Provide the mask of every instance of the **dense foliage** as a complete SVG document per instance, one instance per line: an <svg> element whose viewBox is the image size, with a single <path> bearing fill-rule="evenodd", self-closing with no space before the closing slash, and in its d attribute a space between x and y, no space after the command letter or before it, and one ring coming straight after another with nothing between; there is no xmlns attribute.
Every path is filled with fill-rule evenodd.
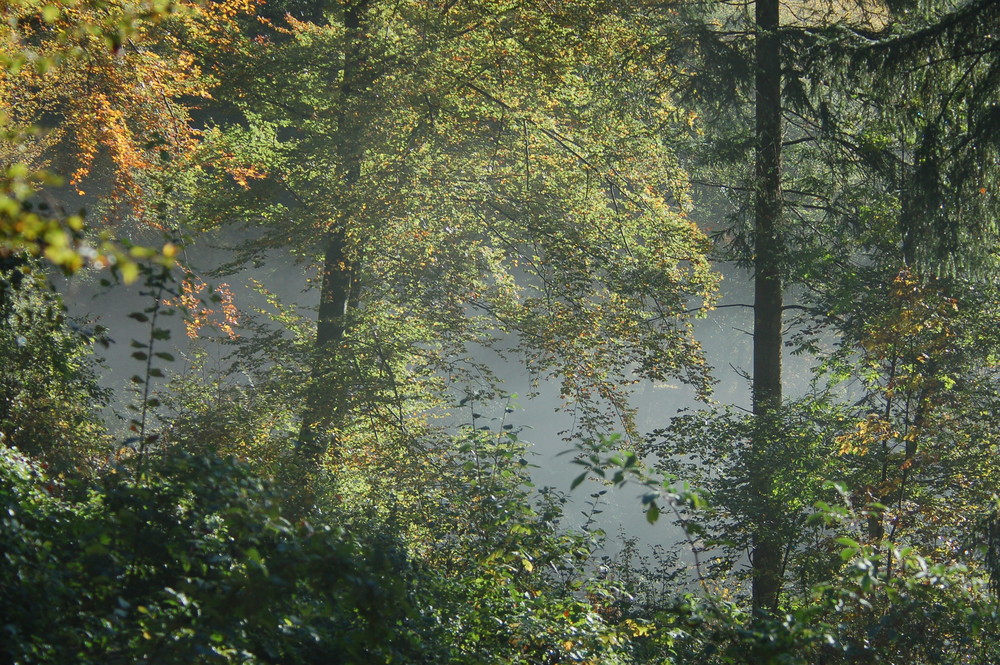
<svg viewBox="0 0 1000 665"><path fill-rule="evenodd" d="M130 2L17 0L4 4L0 31L0 660L13 663L996 663L1000 657L1000 499L996 242L1000 5L990 0L812 0L730 3L581 0L322 0ZM564 527L568 495L532 486L532 455L492 358L558 384L582 483L638 487L649 523L673 523L681 539L647 554L631 540L620 551L598 526L605 489L592 493L581 528ZM713 316L715 258L752 271L755 316L751 412L727 404L676 414L666 404L654 430L642 432L630 397L639 381L679 381L708 399L711 367L751 361L707 357L693 331L696 316ZM142 297L127 334L67 312L50 269ZM782 346L811 361L805 395L783 397ZM129 395L102 382L106 364L131 363ZM285 278L306 289L306 300L282 298ZM253 286L242 301L218 275Z"/></svg>

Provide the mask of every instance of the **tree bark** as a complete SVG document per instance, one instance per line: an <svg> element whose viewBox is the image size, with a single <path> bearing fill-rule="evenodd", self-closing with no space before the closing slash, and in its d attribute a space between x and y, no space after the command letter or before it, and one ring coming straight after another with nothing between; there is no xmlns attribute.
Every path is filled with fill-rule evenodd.
<svg viewBox="0 0 1000 665"><path fill-rule="evenodd" d="M770 443L777 434L774 421L782 399L782 313L783 291L781 272L782 249L781 236L781 156L782 134L781 111L781 74L778 0L757 0L755 9L756 29L755 52L755 115L756 161L755 166L754 269L753 406L757 429L751 444L749 477L755 516L752 538L752 608L757 616L772 615L777 609L781 585L784 548L775 519L779 506L772 505L772 480L768 463Z"/></svg>

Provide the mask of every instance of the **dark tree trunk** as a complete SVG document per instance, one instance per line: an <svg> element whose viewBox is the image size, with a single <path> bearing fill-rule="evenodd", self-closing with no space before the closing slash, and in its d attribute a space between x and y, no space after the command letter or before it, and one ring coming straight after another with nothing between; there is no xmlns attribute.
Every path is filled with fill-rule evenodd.
<svg viewBox="0 0 1000 665"><path fill-rule="evenodd" d="M346 333L350 307L357 291L357 267L349 251L345 226L354 216L357 201L355 190L360 180L363 148L356 112L356 97L361 93L359 79L361 56L360 42L362 38L361 15L368 3L364 0L344 7L346 41L342 78L339 85L338 138L336 145L340 167L341 214L334 226L327 231L324 240L324 259L317 322L317 331L310 385L304 410L299 440L299 454L302 461L312 465L320 464L325 456L336 451L335 446L322 431L339 418L344 410L344 400L336 395L329 395L324 387L324 377L328 376L336 345L340 343Z"/></svg>
<svg viewBox="0 0 1000 665"><path fill-rule="evenodd" d="M774 518L779 507L771 504L772 482L768 463L770 442L778 433L773 425L775 412L780 408L782 396L782 287L781 268L782 248L780 227L782 212L781 189L781 81L778 0L757 0L756 5L755 79L756 155L755 173L754 278L753 410L758 426L751 447L749 476L755 515L752 538L752 608L758 616L772 614L777 608L781 584L784 547Z"/></svg>

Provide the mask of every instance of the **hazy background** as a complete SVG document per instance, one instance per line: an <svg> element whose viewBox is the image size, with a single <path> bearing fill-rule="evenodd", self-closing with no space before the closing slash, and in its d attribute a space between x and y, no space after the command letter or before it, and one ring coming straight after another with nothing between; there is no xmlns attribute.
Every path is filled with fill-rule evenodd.
<svg viewBox="0 0 1000 665"><path fill-rule="evenodd" d="M515 425L522 440L530 443L532 476L536 486L568 491L572 481L583 469L573 463L573 446L563 438L573 426L572 415L561 410L558 380L541 381L533 386L532 378L515 359L505 363L494 357L491 362L507 393L517 394L516 409L505 421ZM141 285L102 287L95 276L80 275L59 283L71 315L84 319L87 325L106 326L113 343L103 354L102 384L116 392L116 403L138 403L130 376L143 373L141 363L131 358L130 340L148 341L149 326L130 319L128 314L152 306L152 297L141 294ZM753 316L750 307L719 307L695 322L695 331L717 381L711 402L750 409L749 377L751 366ZM251 278L263 283L285 303L295 303L311 318L318 296L317 289L307 289L308 268L275 251L264 266L224 278L209 277L211 269L226 260L225 238L184 250L183 263L197 270L210 284L229 283L237 306L246 313L265 303L250 283ZM672 548L682 535L666 518L651 526L644 517L637 486L610 490L600 497L595 523L609 535L608 554L615 555L625 538L637 538L644 549L657 544ZM694 389L680 382L642 382L636 386L631 402L636 411L639 431L645 433L666 425L679 410L704 408L709 405L696 399ZM752 304L752 285L748 273L723 262L716 267L723 274L718 305ZM158 324L171 330L172 338L157 348L174 354L178 361L163 368L167 371L183 371L185 354L191 349L179 314L172 317L161 317ZM590 480L573 491L564 524L573 528L585 524L592 494L608 488ZM810 359L786 354L789 397L806 391ZM107 413L111 428L124 438L128 413ZM202 344L223 368L225 355L233 349L221 344ZM136 242L156 245L158 238L135 238ZM165 380L159 380L155 387L162 387ZM503 405L494 405L501 414Z"/></svg>

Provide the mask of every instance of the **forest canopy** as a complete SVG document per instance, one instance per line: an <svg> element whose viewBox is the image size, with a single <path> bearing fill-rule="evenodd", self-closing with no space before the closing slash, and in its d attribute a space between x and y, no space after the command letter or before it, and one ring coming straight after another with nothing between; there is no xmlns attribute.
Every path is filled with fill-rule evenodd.
<svg viewBox="0 0 1000 665"><path fill-rule="evenodd" d="M9 663L997 663L1000 556L997 227L1000 4L989 0L614 0L155 0L8 0L0 5L0 651ZM634 510L657 528L654 546L608 523L603 509L620 494L641 496ZM536 487L538 443L560 446L563 487ZM538 409L567 426L534 441L523 419ZM531 393L518 398L504 377L526 374Z"/></svg>

